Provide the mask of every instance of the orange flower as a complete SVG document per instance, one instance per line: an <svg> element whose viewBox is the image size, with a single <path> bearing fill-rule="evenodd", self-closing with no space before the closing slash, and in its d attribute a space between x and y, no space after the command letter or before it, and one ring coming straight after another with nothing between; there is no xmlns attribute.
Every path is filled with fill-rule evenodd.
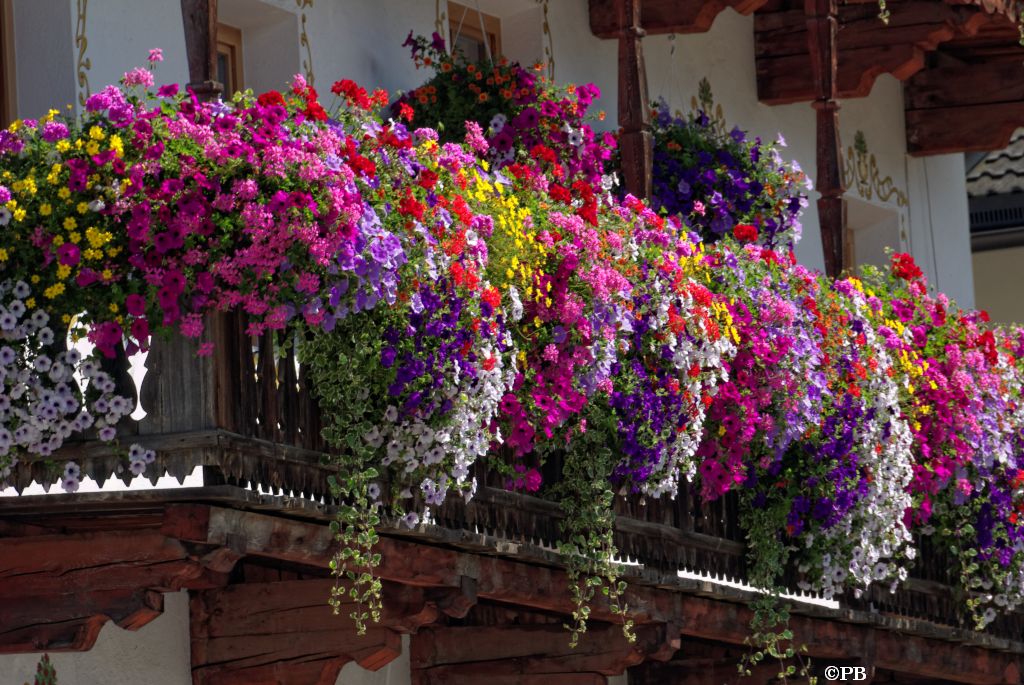
<svg viewBox="0 0 1024 685"><path fill-rule="evenodd" d="M479 92L478 100L481 102L485 102L489 100L489 95L485 92L481 92L480 94Z"/></svg>

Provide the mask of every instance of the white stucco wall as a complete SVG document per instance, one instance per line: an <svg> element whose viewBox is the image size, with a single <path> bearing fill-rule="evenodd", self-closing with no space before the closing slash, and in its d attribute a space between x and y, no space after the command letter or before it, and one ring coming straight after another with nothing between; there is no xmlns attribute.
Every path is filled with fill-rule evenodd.
<svg viewBox="0 0 1024 685"><path fill-rule="evenodd" d="M16 114L20 117L39 117L52 108L61 109L76 102L74 43L74 20L71 0L14 0L13 5L16 84Z"/></svg>
<svg viewBox="0 0 1024 685"><path fill-rule="evenodd" d="M185 592L164 595L164 613L137 631L126 631L111 623L106 624L101 631L93 648L88 652L50 653L60 685L191 685L189 637L188 629L189 617L188 596ZM0 655L0 683L7 685L19 685L32 682L40 654Z"/></svg>
<svg viewBox="0 0 1024 685"><path fill-rule="evenodd" d="M91 91L95 92L110 84L116 84L125 72L136 67L146 67L149 49L162 48L165 60L156 66L154 77L157 84L174 83L188 83L188 72L180 3L157 0L95 0L87 5L85 28L87 41L86 55L92 66L87 72ZM76 3L71 2L72 20L77 19Z"/></svg>
<svg viewBox="0 0 1024 685"><path fill-rule="evenodd" d="M945 293L963 307L973 307L975 302L973 273L970 247L968 202L965 185L964 155L953 154L918 158L908 157L907 167L910 190L910 228L909 237L911 252L935 288Z"/></svg>

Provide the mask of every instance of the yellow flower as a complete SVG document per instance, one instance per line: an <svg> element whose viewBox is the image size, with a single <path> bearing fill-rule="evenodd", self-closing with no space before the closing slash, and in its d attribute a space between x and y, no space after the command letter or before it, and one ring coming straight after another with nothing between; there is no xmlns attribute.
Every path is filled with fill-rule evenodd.
<svg viewBox="0 0 1024 685"><path fill-rule="evenodd" d="M18 119L11 123L8 127L8 131L12 133L17 132L21 128L23 124L22 120Z"/></svg>
<svg viewBox="0 0 1024 685"><path fill-rule="evenodd" d="M50 216L52 212L52 206L48 203L42 203L39 208L39 214L42 216Z"/></svg>
<svg viewBox="0 0 1024 685"><path fill-rule="evenodd" d="M8 210L13 211L16 209L18 205L17 200L14 199L10 199L5 205L5 206Z"/></svg>
<svg viewBox="0 0 1024 685"><path fill-rule="evenodd" d="M66 187L62 187L58 192L58 198L67 200L70 196L70 190Z"/></svg>
<svg viewBox="0 0 1024 685"><path fill-rule="evenodd" d="M103 279L108 281L112 279L113 278L113 274L111 270L109 269L104 269L101 274L101 275Z"/></svg>
<svg viewBox="0 0 1024 685"><path fill-rule="evenodd" d="M59 152L64 153L71 149L71 144L67 139L63 139L58 142L56 147Z"/></svg>
<svg viewBox="0 0 1024 685"><path fill-rule="evenodd" d="M118 305L115 303L110 303L109 307L109 311L116 314L119 310Z"/></svg>
<svg viewBox="0 0 1024 685"><path fill-rule="evenodd" d="M72 217L65 217L63 224L63 228L69 231L74 230L77 226L77 221Z"/></svg>
<svg viewBox="0 0 1024 685"><path fill-rule="evenodd" d="M0 262L4 262L8 260L9 258L8 251L4 248L0 248Z"/></svg>
<svg viewBox="0 0 1024 685"><path fill-rule="evenodd" d="M64 280L68 278L71 272L71 267L64 264L60 264L57 269L57 275L59 279Z"/></svg>
<svg viewBox="0 0 1024 685"><path fill-rule="evenodd" d="M86 231L86 237L91 247L96 248L101 247L111 241L113 237L111 233L103 231L100 231L94 227L89 227Z"/></svg>
<svg viewBox="0 0 1024 685"><path fill-rule="evenodd" d="M110 149L115 151L119 156L123 156L123 143L121 138L117 135L112 135L110 139L109 146Z"/></svg>
<svg viewBox="0 0 1024 685"><path fill-rule="evenodd" d="M94 141L90 141L85 147L87 154L92 155L97 155L100 151L100 147L98 142Z"/></svg>
<svg viewBox="0 0 1024 685"><path fill-rule="evenodd" d="M40 276L36 274L33 274L30 278L31 283L34 284L38 284L40 280Z"/></svg>
<svg viewBox="0 0 1024 685"><path fill-rule="evenodd" d="M54 299L59 296L65 292L65 287L63 283L57 283L45 289L44 294L48 299Z"/></svg>
<svg viewBox="0 0 1024 685"><path fill-rule="evenodd" d="M75 231L69 232L69 239L72 243L76 243L80 242L81 238L81 233Z"/></svg>
<svg viewBox="0 0 1024 685"><path fill-rule="evenodd" d="M102 129L98 126L95 125L90 128L89 133L89 137L93 140L97 141L102 140L106 137Z"/></svg>
<svg viewBox="0 0 1024 685"><path fill-rule="evenodd" d="M88 210L88 203L82 202L77 203L76 209L79 214L85 214Z"/></svg>
<svg viewBox="0 0 1024 685"><path fill-rule="evenodd" d="M27 214L26 210L19 208L13 212L13 218L19 222L24 220Z"/></svg>
<svg viewBox="0 0 1024 685"><path fill-rule="evenodd" d="M26 298L25 304L28 309L34 309L36 306L36 302L35 298L31 297L27 299Z"/></svg>
<svg viewBox="0 0 1024 685"><path fill-rule="evenodd" d="M65 241L63 236L59 235L53 237L53 244L58 247L64 244Z"/></svg>

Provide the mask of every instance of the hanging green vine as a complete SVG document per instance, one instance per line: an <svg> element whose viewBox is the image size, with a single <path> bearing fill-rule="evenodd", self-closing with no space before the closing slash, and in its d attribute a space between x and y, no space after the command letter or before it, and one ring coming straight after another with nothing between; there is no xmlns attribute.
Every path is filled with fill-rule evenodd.
<svg viewBox="0 0 1024 685"><path fill-rule="evenodd" d="M627 617L627 606L622 602L627 583L618 577L615 562L613 491L610 485L609 477L617 459L608 445L588 436L600 436L600 431L590 431L576 447L567 453L563 471L564 480L557 486L561 505L565 515L561 526L562 540L557 547L564 558L574 605L571 624L565 626L571 631L570 646L575 647L586 630L593 603L599 591L608 600L612 613L622 617L624 634L631 644L636 640L632 620Z"/></svg>

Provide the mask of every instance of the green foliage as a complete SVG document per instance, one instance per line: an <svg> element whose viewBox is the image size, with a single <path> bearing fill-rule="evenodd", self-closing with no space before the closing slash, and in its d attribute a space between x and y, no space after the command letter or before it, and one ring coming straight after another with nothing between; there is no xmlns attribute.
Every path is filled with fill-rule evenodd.
<svg viewBox="0 0 1024 685"><path fill-rule="evenodd" d="M609 484L612 469L617 461L616 456L603 440L601 431L590 430L567 452L563 472L563 481L557 486L561 505L565 515L562 525L562 540L557 547L565 560L574 606L571 624L565 626L571 631L570 646L575 647L586 629L593 603L598 594L606 598L612 612L622 617L624 636L632 643L636 640L631 619L627 618L627 606L621 601L627 585L618 575L615 563L613 492Z"/></svg>

